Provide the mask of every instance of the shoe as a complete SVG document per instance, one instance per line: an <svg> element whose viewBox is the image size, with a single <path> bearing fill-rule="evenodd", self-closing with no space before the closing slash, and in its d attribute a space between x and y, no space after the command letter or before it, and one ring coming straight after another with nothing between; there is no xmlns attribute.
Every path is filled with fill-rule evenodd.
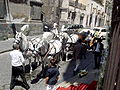
<svg viewBox="0 0 120 90"><path fill-rule="evenodd" d="M28 84L24 84L21 86L27 90L29 90L30 86Z"/></svg>
<svg viewBox="0 0 120 90"><path fill-rule="evenodd" d="M28 85L27 84L25 89L28 90L30 89L30 86Z"/></svg>

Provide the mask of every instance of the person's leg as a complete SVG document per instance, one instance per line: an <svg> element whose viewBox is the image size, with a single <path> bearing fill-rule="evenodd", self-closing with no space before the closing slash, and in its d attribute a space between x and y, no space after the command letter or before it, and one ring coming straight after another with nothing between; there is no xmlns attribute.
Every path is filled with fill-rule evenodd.
<svg viewBox="0 0 120 90"><path fill-rule="evenodd" d="M98 64L97 62L98 66L97 68L99 69L101 60L101 54L99 52L98 59Z"/></svg>
<svg viewBox="0 0 120 90"><path fill-rule="evenodd" d="M74 69L74 71L77 71L78 67L80 63L80 59L77 59L76 61L76 65Z"/></svg>
<svg viewBox="0 0 120 90"><path fill-rule="evenodd" d="M13 67L12 65L12 72L11 77L10 90L14 89L14 88L16 84L16 80L17 74L16 75L17 71L16 67Z"/></svg>
<svg viewBox="0 0 120 90"><path fill-rule="evenodd" d="M26 80L24 71L22 66L18 68L20 68L20 73L19 73L23 81L21 85L21 82L18 83L23 87L28 90L30 87L27 82Z"/></svg>
<svg viewBox="0 0 120 90"><path fill-rule="evenodd" d="M10 86L10 90L14 89L15 85L15 81L16 77L15 76L11 76L11 81Z"/></svg>
<svg viewBox="0 0 120 90"><path fill-rule="evenodd" d="M97 60L98 56L96 51L94 54L94 63L95 65L94 67L96 70L97 66Z"/></svg>
<svg viewBox="0 0 120 90"><path fill-rule="evenodd" d="M86 53L83 54L84 59L86 59Z"/></svg>

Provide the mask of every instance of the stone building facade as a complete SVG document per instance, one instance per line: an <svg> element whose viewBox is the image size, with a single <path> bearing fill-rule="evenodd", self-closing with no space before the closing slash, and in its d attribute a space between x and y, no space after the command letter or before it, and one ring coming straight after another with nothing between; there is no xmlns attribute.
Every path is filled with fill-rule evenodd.
<svg viewBox="0 0 120 90"><path fill-rule="evenodd" d="M3 12L1 13L0 14L0 21L2 17L5 21L22 22L32 22L37 23L42 22L40 21L47 22L48 24L52 24L55 22L59 24L60 26L64 24L79 24L85 26L83 27L87 27L104 26L109 24L107 23L111 21L108 21L110 18L108 14L108 8L106 3L109 0L1 0L0 3L1 4L0 7L3 7L3 9L0 8L0 12ZM15 7L17 8L14 8ZM106 8L107 6L107 9Z"/></svg>
<svg viewBox="0 0 120 90"><path fill-rule="evenodd" d="M59 7L58 3L59 5L59 0L43 0L42 13L43 11L43 21L49 24L53 24L54 22L58 23L59 12L59 8L57 7Z"/></svg>
<svg viewBox="0 0 120 90"><path fill-rule="evenodd" d="M107 24L107 19L108 15L105 11L106 4L106 0L63 0L62 4L60 10L61 8L61 17L60 21L63 25L63 23L66 24L79 24L84 26L85 27L92 27L99 26L103 26L107 25L106 22Z"/></svg>
<svg viewBox="0 0 120 90"><path fill-rule="evenodd" d="M0 12L1 12L0 14L1 18L7 22L21 23L24 22L32 22L37 23L41 22L42 18L41 13L42 15L41 10L42 12L41 8L43 4L41 0L1 0L0 3Z"/></svg>

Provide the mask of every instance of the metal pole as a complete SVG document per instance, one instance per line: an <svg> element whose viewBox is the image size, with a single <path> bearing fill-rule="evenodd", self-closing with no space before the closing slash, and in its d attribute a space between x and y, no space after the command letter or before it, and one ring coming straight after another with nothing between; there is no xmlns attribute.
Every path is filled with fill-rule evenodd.
<svg viewBox="0 0 120 90"><path fill-rule="evenodd" d="M7 13L8 19L9 17L8 21L11 21L10 12L9 4L9 0L5 0Z"/></svg>
<svg viewBox="0 0 120 90"><path fill-rule="evenodd" d="M58 32L60 29L60 0L58 0Z"/></svg>

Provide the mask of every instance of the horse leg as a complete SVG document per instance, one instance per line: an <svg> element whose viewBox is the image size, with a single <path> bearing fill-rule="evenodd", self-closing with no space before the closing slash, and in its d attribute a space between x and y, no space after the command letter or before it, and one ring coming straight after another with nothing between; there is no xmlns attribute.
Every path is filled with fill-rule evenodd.
<svg viewBox="0 0 120 90"><path fill-rule="evenodd" d="M35 58L37 58L37 66L40 66L41 64L41 60L40 62L41 59L39 55Z"/></svg>
<svg viewBox="0 0 120 90"><path fill-rule="evenodd" d="M30 81L31 79L32 69L31 58L29 59L30 71Z"/></svg>
<svg viewBox="0 0 120 90"><path fill-rule="evenodd" d="M34 62L32 62L32 69L33 71L38 67L38 63L37 60L38 62L37 58L38 59L36 55L34 58Z"/></svg>
<svg viewBox="0 0 120 90"><path fill-rule="evenodd" d="M35 84L36 83L41 79L41 81L44 75L43 72L44 74L44 62L40 63L42 64L42 70L37 74L36 78L34 78L31 82L31 84Z"/></svg>

